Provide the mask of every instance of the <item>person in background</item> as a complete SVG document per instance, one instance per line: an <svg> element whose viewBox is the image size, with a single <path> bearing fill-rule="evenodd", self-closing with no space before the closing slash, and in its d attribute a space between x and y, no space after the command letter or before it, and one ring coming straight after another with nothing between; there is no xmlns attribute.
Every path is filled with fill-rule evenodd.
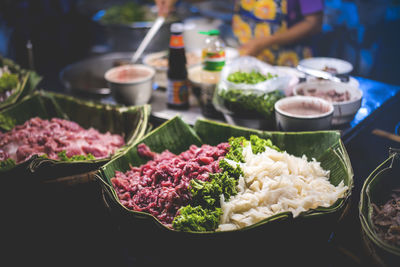
<svg viewBox="0 0 400 267"><path fill-rule="evenodd" d="M169 15L169 13L173 10L174 6L177 1L178 0L155 0L156 6L157 4L158 11L158 15L161 16L165 17Z"/></svg>
<svg viewBox="0 0 400 267"><path fill-rule="evenodd" d="M311 38L321 31L323 19L323 11L324 7L323 0L236 0L235 5L235 9L232 20L232 29L240 44L239 52L243 55L247 55L254 56L264 61L273 65L290 66L295 67L301 59L314 56L311 46ZM159 15L167 16L174 7L176 0L155 0L159 11Z"/></svg>

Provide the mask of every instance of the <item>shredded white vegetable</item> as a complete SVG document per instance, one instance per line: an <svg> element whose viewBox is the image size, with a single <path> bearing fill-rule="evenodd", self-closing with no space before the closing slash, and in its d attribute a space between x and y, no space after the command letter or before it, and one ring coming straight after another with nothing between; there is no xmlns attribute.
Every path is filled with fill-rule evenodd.
<svg viewBox="0 0 400 267"><path fill-rule="evenodd" d="M237 188L239 193L226 202L222 196L221 201L221 206L223 214L220 219L219 231L239 229L256 223L275 214L290 211L296 218L301 212L320 207L329 207L339 198L343 197L348 187L343 184L343 181L337 186L332 185L329 181L329 171L325 171L315 159L308 162L306 156L298 157L291 155L286 152L279 152L266 146L266 152L255 154L252 153L251 145L244 147L243 154L246 163L237 163L233 161L227 160L232 166L240 165L244 173L239 179Z"/></svg>

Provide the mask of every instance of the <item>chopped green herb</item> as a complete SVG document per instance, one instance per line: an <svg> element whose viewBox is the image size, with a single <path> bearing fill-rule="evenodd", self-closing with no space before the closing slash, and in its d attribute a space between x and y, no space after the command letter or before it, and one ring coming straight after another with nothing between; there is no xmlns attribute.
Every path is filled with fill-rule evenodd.
<svg viewBox="0 0 400 267"><path fill-rule="evenodd" d="M97 159L90 153L86 155L74 155L70 157L67 157L65 149L57 154L60 160L63 161L79 161L88 160L92 160Z"/></svg>
<svg viewBox="0 0 400 267"><path fill-rule="evenodd" d="M238 166L234 167L228 163L225 159L221 159L219 163L219 166L224 172L228 172L230 176L236 179L239 179L240 176L243 175L243 170Z"/></svg>
<svg viewBox="0 0 400 267"><path fill-rule="evenodd" d="M105 14L101 17L101 21L108 24L129 24L138 21L144 21L146 18L146 14L145 10L142 5L132 2L128 2L121 5L116 5L109 7L111 8L106 9Z"/></svg>
<svg viewBox="0 0 400 267"><path fill-rule="evenodd" d="M252 147L252 152L255 154L265 152L265 147L267 146L278 151L281 151L277 146L273 145L272 141L269 139L263 139L259 137L256 135L251 135L250 138L251 145Z"/></svg>
<svg viewBox="0 0 400 267"><path fill-rule="evenodd" d="M212 208L217 205L219 197L222 193L222 189L220 185L217 181L213 180L209 181L204 181L196 179L192 179L190 182L190 191L192 195L192 199L194 204L199 205L206 207Z"/></svg>
<svg viewBox="0 0 400 267"><path fill-rule="evenodd" d="M227 80L234 83L239 83L254 84L262 82L272 78L277 77L277 75L273 75L269 72L266 76L259 72L252 70L254 71L248 72L237 71L228 75Z"/></svg>
<svg viewBox="0 0 400 267"><path fill-rule="evenodd" d="M218 226L219 222L219 217L221 216L222 212L220 208L217 208L213 210L206 209L200 206L193 207L190 205L188 205L179 209L179 216L175 217L172 224L174 229L182 231L198 231L198 232L215 230Z"/></svg>
<svg viewBox="0 0 400 267"><path fill-rule="evenodd" d="M220 173L210 174L210 179L211 177L212 181L217 181L217 183L220 187L225 200L229 200L231 196L233 196L237 194L237 189L236 189L238 182L238 181L235 177L231 176L229 172L228 171L224 171ZM219 199L217 203L219 207L220 205L220 194L217 199ZM240 167L236 167L239 168L240 170Z"/></svg>
<svg viewBox="0 0 400 267"><path fill-rule="evenodd" d="M12 129L16 123L16 120L13 118L9 116L3 115L5 114L0 114L0 128L5 130L8 131Z"/></svg>
<svg viewBox="0 0 400 267"><path fill-rule="evenodd" d="M222 213L220 206L220 198L223 194L225 202L233 196L237 194L238 179L245 174L239 165L232 166L227 160L223 159L219 161L219 166L222 171L218 173L209 173L210 181L204 181L193 178L190 182L190 191L192 198L192 203L193 207L189 205L183 207L179 210L179 214L174 219L172 224L174 229L182 231L212 231L218 228L219 218ZM271 139L263 139L255 135L251 135L249 140L242 136L229 138L229 142L230 146L225 158L237 162L244 162L243 151L243 147L251 143L253 153L257 153L264 152L266 146L270 147L279 151L279 148L273 145Z"/></svg>
<svg viewBox="0 0 400 267"><path fill-rule="evenodd" d="M260 116L260 115L268 118L272 118L274 114L274 108L275 102L284 97L284 95L281 91L277 90L267 93L257 93L252 90L228 89L230 90L219 90L218 93L223 103L223 106L230 111L236 114L247 114L251 113Z"/></svg>
<svg viewBox="0 0 400 267"><path fill-rule="evenodd" d="M0 93L4 93L5 92L16 88L18 84L19 80L18 79L18 75L16 74L7 73L3 73L1 77L0 78Z"/></svg>
<svg viewBox="0 0 400 267"><path fill-rule="evenodd" d="M192 199L194 204L210 209L220 206L220 197L223 193L225 200L229 200L231 196L237 194L236 185L237 187L237 179L231 176L227 171L225 171L218 173L210 174L210 181L203 181L196 179L190 180L190 191L192 195Z"/></svg>
<svg viewBox="0 0 400 267"><path fill-rule="evenodd" d="M243 151L243 147L247 145L248 144L248 140L246 140L246 138L242 136L243 137L230 137L229 140L230 147L228 152L225 157L228 159L238 162L244 162L244 158L242 153Z"/></svg>
<svg viewBox="0 0 400 267"><path fill-rule="evenodd" d="M209 181L203 181L196 179L192 179L190 182L190 190L192 197L192 203L196 208L196 212L193 211L190 205L181 208L179 215L174 218L173 225L174 229L178 230L205 231L215 230L218 226L218 221L220 214L220 198L223 193L225 200L229 200L231 196L237 195L237 186L240 175L243 175L243 171L239 166L233 167L225 160L220 160L219 165L222 171L218 173L209 173ZM232 147L231 145L230 150L232 157L237 157L239 152L232 152ZM241 139L235 139L231 138L239 148ZM216 216L216 223L209 224L209 221ZM199 214L198 210L201 210L202 214L207 212L207 216ZM207 221L207 227L203 226ZM181 212L182 208L185 212Z"/></svg>
<svg viewBox="0 0 400 267"><path fill-rule="evenodd" d="M13 159L9 158L3 161L0 161L0 171L6 171L12 169L15 165L16 167L16 163Z"/></svg>

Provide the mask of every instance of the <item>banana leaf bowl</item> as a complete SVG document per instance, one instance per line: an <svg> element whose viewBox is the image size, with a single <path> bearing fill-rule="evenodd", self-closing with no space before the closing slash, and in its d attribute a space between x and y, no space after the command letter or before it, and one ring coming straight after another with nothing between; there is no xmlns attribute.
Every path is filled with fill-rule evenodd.
<svg viewBox="0 0 400 267"><path fill-rule="evenodd" d="M11 91L10 95L2 101L0 101L0 110L10 106L24 98L26 96L32 93L36 88L42 78L34 71L28 70L22 68L12 60L4 57L0 56L0 68L7 67L11 74L16 74L17 76L18 82L15 88L7 88L6 87L7 91Z"/></svg>
<svg viewBox="0 0 400 267"><path fill-rule="evenodd" d="M146 135L138 142L99 169L96 176L101 182L103 193L104 202L121 233L130 251L147 262L158 264L174 255L178 255L173 264L186 263L194 264L198 263L207 264L213 259L211 265L218 263L248 266L252 263L278 261L282 267L285 263L294 262L299 263L300 258L309 262L318 256L317 250L323 247L320 242L325 244L336 225L344 214L350 201L351 189L353 185L353 172L348 155L337 131L304 132L292 133L262 131L206 120L197 120L194 126L189 126L178 116L166 122ZM306 155L309 159L316 158L324 169L331 170L330 182L336 186L341 180L349 188L344 197L338 200L330 208L319 208L305 212L294 219L289 212L277 214L251 226L239 230L218 232L191 232L177 231L164 226L154 217L146 213L129 210L121 204L110 180L114 176L116 170L124 172L132 166L138 166L148 161L138 156L137 147L140 143L144 143L153 151L160 153L166 149L176 154L184 151L194 144L198 146L202 144L216 145L222 142L226 142L231 136L244 136L248 138L252 133L263 138L268 138L281 149L297 156ZM152 250L147 249L157 246L157 257L152 256ZM173 246L168 245L173 242Z"/></svg>
<svg viewBox="0 0 400 267"><path fill-rule="evenodd" d="M389 157L374 170L365 181L361 190L359 206L359 216L361 224L361 234L364 246L372 261L378 266L399 266L400 260L400 247L391 244L382 238L379 234L373 218L374 210L373 205L380 206L384 204L388 201L393 189L400 188L400 150L391 150Z"/></svg>
<svg viewBox="0 0 400 267"><path fill-rule="evenodd" d="M125 145L112 155L106 158L90 160L64 161L45 158L34 155L26 161L19 164L9 166L5 165L0 168L0 177L10 181L24 179L44 182L55 181L63 181L67 183L75 183L84 182L90 180L92 176L87 174L95 170L102 165L113 158L126 149L138 139L142 137L147 129L148 125L148 119L150 112L150 106L148 105L126 107L102 104L83 100L70 96L44 91L36 91L36 92L10 107L0 111L0 131L9 131L16 125L22 124L29 119L35 117L39 117L43 119L50 119L54 117L71 120L76 122L84 128L92 127L102 132L110 131L112 133L117 133L122 135L125 140Z"/></svg>

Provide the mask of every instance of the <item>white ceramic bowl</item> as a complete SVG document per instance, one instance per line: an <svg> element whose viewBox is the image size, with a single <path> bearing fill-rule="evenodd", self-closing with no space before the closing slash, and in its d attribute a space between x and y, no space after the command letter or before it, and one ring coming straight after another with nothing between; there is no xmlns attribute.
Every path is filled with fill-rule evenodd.
<svg viewBox="0 0 400 267"><path fill-rule="evenodd" d="M318 94L325 94L333 90L338 94L348 93L349 99L345 101L330 101L334 107L334 112L332 120L332 125L338 125L346 123L352 121L355 115L361 106L362 99L363 93L359 88L354 86L350 84L333 82L334 81L310 81L308 82L301 83L295 86L293 91L295 95L308 95L315 96ZM312 91L308 91L315 89L315 93ZM300 93L302 92L306 92L305 94Z"/></svg>
<svg viewBox="0 0 400 267"><path fill-rule="evenodd" d="M336 74L348 74L353 70L353 66L350 62L340 59L336 58L322 57L312 57L310 58L304 59L299 62L299 65L309 68L320 70L324 70L327 66L328 67L332 69L335 69Z"/></svg>
<svg viewBox="0 0 400 267"><path fill-rule="evenodd" d="M145 104L149 102L152 95L153 87L153 82L155 74L155 70L151 67L145 65L139 64L135 64L133 65L124 65L112 68L105 73L104 77L108 84L112 94L116 101L123 104L130 105L141 105Z"/></svg>
<svg viewBox="0 0 400 267"><path fill-rule="evenodd" d="M305 96L290 96L279 100L274 104L275 112L276 126L279 131L304 131L327 130L331 129L331 123L334 110L332 103L317 97Z"/></svg>

